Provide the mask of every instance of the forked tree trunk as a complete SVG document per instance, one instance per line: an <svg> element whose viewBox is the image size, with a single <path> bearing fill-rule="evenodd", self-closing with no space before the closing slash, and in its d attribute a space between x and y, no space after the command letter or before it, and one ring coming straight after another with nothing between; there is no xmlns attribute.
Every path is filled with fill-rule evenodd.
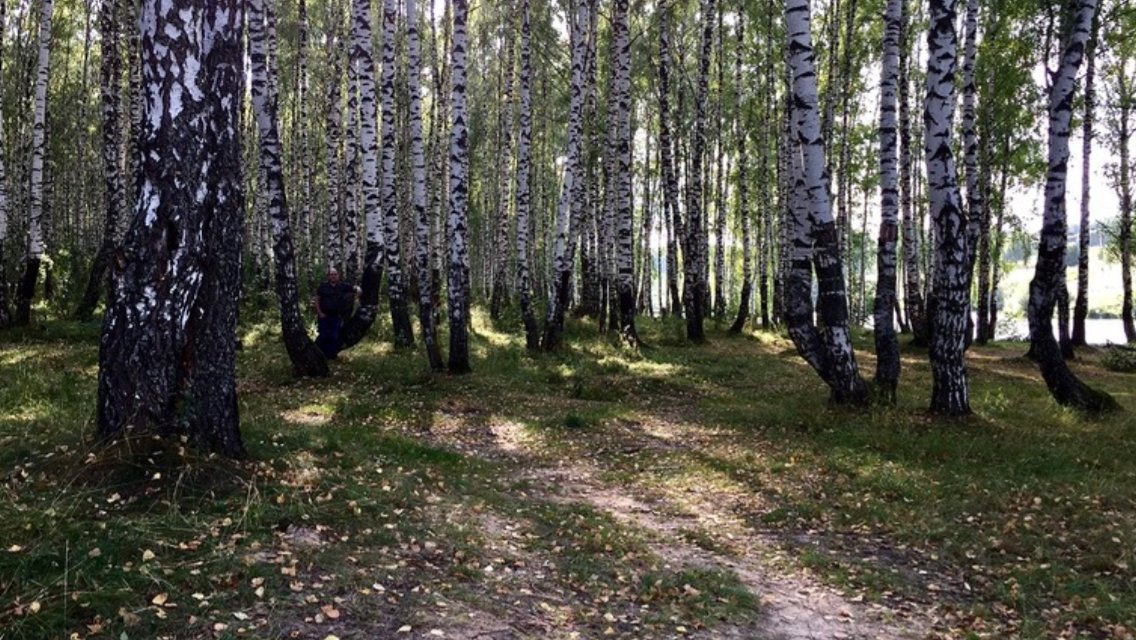
<svg viewBox="0 0 1136 640"><path fill-rule="evenodd" d="M27 243L24 271L17 290L17 305L14 323L22 326L30 323L31 311L41 263L45 249L43 224L44 202L44 150L46 119L46 104L50 65L51 26L54 5L53 0L42 0L39 29L39 51L35 87L32 141L32 156L30 180L30 205L28 214Z"/></svg>
<svg viewBox="0 0 1136 640"><path fill-rule="evenodd" d="M895 327L893 310L896 306L898 221L899 215L897 163L897 97L899 42L902 0L888 0L886 8L881 85L880 135L881 217L877 254L877 286L874 304L874 332L877 361L875 380L890 402L894 402L900 371L899 345Z"/></svg>
<svg viewBox="0 0 1136 640"><path fill-rule="evenodd" d="M354 314L344 325L340 334L341 348L348 348L358 343L369 331L377 316L385 253L392 241L397 244L397 236L393 239L386 236L379 192L377 154L377 109L374 72L370 0L354 0L352 7L352 49L350 57L359 96L358 129L358 153L347 153L360 163L360 184L356 187L349 176L348 200L354 200L351 190L361 187L366 231L366 245L360 299ZM349 120L354 119L354 90L349 82ZM355 253L352 246L348 248L349 264ZM349 220L354 207L348 203ZM355 225L348 221L349 230Z"/></svg>
<svg viewBox="0 0 1136 640"><path fill-rule="evenodd" d="M423 144L420 89L420 40L418 28L418 14L415 0L406 0L407 22L407 38L410 142L412 173L412 204L415 222L415 263L417 268L420 324L429 365L433 371L443 371L444 365L437 340L433 309L433 292L430 284L431 280L430 225L426 196L426 171Z"/></svg>
<svg viewBox="0 0 1136 640"><path fill-rule="evenodd" d="M584 93L584 70L588 36L586 32L589 19L589 0L576 0L575 16L571 24L573 48L572 55L572 70L567 151L560 196L557 208L555 235L553 250L552 291L549 301L541 345L544 351L551 351L559 348L563 337L565 312L570 298L570 289L574 260L573 243L570 236L576 232L574 223L578 223L573 211L579 208L573 203L578 200L578 184L586 164L582 161L582 117Z"/></svg>
<svg viewBox="0 0 1136 640"><path fill-rule="evenodd" d="M294 375L305 377L319 377L328 375L328 366L325 357L308 335L300 312L294 250L284 190L278 118L278 97L274 90L275 83L269 73L269 64L273 56L265 32L267 26L265 0L248 0L248 37L252 70L252 100L259 136L259 163L266 182L261 186L265 191L269 216L272 222L272 235L276 293L279 300L283 340L291 362Z"/></svg>
<svg viewBox="0 0 1136 640"><path fill-rule="evenodd" d="M785 0L785 14L790 69L792 76L793 160L797 165L793 212L791 273L786 292L787 318L790 334L800 353L829 385L834 403L862 405L869 401L867 387L860 376L848 327L848 306L835 223L824 178L824 142L820 129L815 64L812 46L808 0ZM819 288L819 314L824 326L819 331L813 323L811 267L815 267Z"/></svg>
<svg viewBox="0 0 1136 640"><path fill-rule="evenodd" d="M384 0L383 23L383 62L381 84L382 114L382 165L383 179L381 184L382 234L388 283L388 293L395 342L396 346L407 347L414 345L413 332L403 282L398 209L394 160L397 141L395 133L396 119L394 92L396 65L395 56L397 13L395 0ZM371 228L368 223L368 242L370 243ZM360 87L365 93L366 87L364 82ZM371 73L369 69L361 78Z"/></svg>
<svg viewBox="0 0 1136 640"><path fill-rule="evenodd" d="M1064 286L1066 235L1066 184L1069 149L1068 144L1077 74L1084 52L1096 8L1096 0L1080 0L1071 19L1069 34L1063 45L1058 68L1051 85L1049 98L1048 159L1043 225L1041 231L1034 277L1030 284L1030 294L1027 312L1030 327L1031 351L1039 366L1050 392L1059 404L1090 412L1100 412L1119 408L1112 396L1088 387L1070 370L1053 335L1052 318L1055 306Z"/></svg>

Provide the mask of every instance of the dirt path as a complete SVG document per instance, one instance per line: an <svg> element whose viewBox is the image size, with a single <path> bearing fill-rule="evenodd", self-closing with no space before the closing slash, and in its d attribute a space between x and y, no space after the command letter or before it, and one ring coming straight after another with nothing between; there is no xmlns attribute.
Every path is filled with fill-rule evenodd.
<svg viewBox="0 0 1136 640"><path fill-rule="evenodd" d="M642 537L651 551L671 569L705 568L733 573L762 604L759 619L737 625L726 620L710 629L678 632L676 637L766 640L916 640L933 636L931 620L934 612L919 604L903 602L871 603L858 596L852 597L824 584L808 571L799 568L772 535L755 531L729 510L729 498L709 492L684 496L681 504L662 493L651 495L635 486L612 486L603 480L603 470L590 460L541 455L530 434L519 424L489 423L473 433L451 422L453 429L434 429L430 438L466 453L503 463L518 470L516 480L526 481L538 498L564 504L584 504L603 512ZM466 618L470 624L447 630L446 637L485 637L490 638L558 637L553 629L535 629L523 621L511 626L468 611ZM643 447L681 447L679 439L638 438L630 444L616 436L612 446L638 452ZM513 526L490 517L483 526L491 538L506 539ZM634 436L642 430L638 425L631 425L622 436ZM517 545L506 545L516 554ZM520 563L534 564L531 558Z"/></svg>

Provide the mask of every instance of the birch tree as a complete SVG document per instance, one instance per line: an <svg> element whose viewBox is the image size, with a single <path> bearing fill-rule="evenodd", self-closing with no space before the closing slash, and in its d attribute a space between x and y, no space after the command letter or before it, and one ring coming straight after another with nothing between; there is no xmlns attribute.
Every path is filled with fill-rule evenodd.
<svg viewBox="0 0 1136 640"><path fill-rule="evenodd" d="M894 310L896 306L898 224L899 220L899 202L897 164L897 94L902 0L888 0L886 8L881 79L880 135L880 167L881 221L878 240L877 259L877 286L874 304L874 333L877 358L876 382L884 391L890 400L894 401L900 370L899 346L894 323Z"/></svg>
<svg viewBox="0 0 1136 640"><path fill-rule="evenodd" d="M529 235L531 204L531 191L530 184L531 168L532 108L531 85L532 68L531 59L531 13L530 0L522 0L522 13L520 75L520 127L518 143L516 178L516 259L518 296L527 349L532 352L539 349L540 333L532 306L529 264Z"/></svg>
<svg viewBox="0 0 1136 640"><path fill-rule="evenodd" d="M166 436L185 434L205 449L236 457L244 452L238 428L235 379L236 273L243 197L240 191L237 115L243 70L240 0L152 0L143 3L140 19L143 68L141 83L148 95L138 139L139 184L133 218L113 275L100 346L97 424L101 438L157 433Z"/></svg>
<svg viewBox="0 0 1136 640"><path fill-rule="evenodd" d="M584 95L584 70L588 36L586 30L589 23L589 0L575 0L575 14L571 22L572 58L572 70L566 157L555 221L555 237L553 247L552 291L548 305L541 347L545 352L557 349L562 341L566 308L569 302L571 281L574 262L574 242L570 239L574 231L572 210L579 208L572 203L578 201L578 186L584 166L582 159L582 115Z"/></svg>
<svg viewBox="0 0 1136 640"><path fill-rule="evenodd" d="M414 344L412 328L403 283L397 195L396 191L395 156L397 140L395 134L397 115L395 111L395 41L397 18L396 0L384 0L383 23L383 60L381 84L382 116L382 167L383 177L381 189L382 231L392 322L396 345L406 347ZM366 95L364 94L363 118L367 118ZM368 243L371 243L371 226L368 222ZM366 80L361 85L361 91L366 91ZM363 122L364 130L371 124ZM370 68L361 77L371 73Z"/></svg>
<svg viewBox="0 0 1136 640"><path fill-rule="evenodd" d="M614 0L612 23L613 34L612 45L612 75L611 90L615 97L615 122L608 124L616 130L616 144L611 150L616 173L614 181L615 197L615 246L617 273L617 286L619 305L619 331L629 344L639 346L640 340L635 325L636 306L633 275L633 238L631 148L631 49L628 20L629 0Z"/></svg>
<svg viewBox="0 0 1136 640"><path fill-rule="evenodd" d="M32 154L29 193L30 203L27 224L27 240L24 270L17 292L17 305L15 319L16 325L27 325L30 321L32 304L35 294L41 264L45 251L43 216L44 212L44 146L47 100L50 66L51 27L54 5L53 0L41 0L36 77L34 92L34 110L32 130Z"/></svg>
<svg viewBox="0 0 1136 640"><path fill-rule="evenodd" d="M830 201L824 178L824 140L821 136L814 54L812 46L808 0L785 0L785 18L792 85L792 158L795 182L790 232L792 241L791 272L786 293L786 318L790 335L802 356L830 387L833 401L839 404L866 404L868 400L867 386L860 376L848 328L848 310L843 268ZM825 327L818 330L813 322L811 267L816 269L819 293L819 313Z"/></svg>
<svg viewBox="0 0 1136 640"><path fill-rule="evenodd" d="M252 70L251 96L259 137L259 166L265 181L261 186L265 193L269 215L272 223L272 238L276 292L279 302L283 340L291 362L294 375L319 377L328 375L327 360L308 335L300 313L294 249L284 188L278 113L278 96L275 90L275 82L270 73L270 62L275 56L271 49L265 0L248 0L248 37Z"/></svg>
<svg viewBox="0 0 1136 640"><path fill-rule="evenodd" d="M6 327L12 320L7 296L8 286L4 250L8 234L8 194L3 149L5 148L4 117L3 101L0 99L0 328ZM7 28L5 2L0 0L0 87L3 87L4 73L3 65L4 43L4 38Z"/></svg>
<svg viewBox="0 0 1136 640"><path fill-rule="evenodd" d="M679 191L673 156L673 145L671 133L671 117L669 104L670 92L670 74L669 21L670 3L665 0L660 0L657 12L659 16L659 32L658 99L660 130L659 139L664 205L663 209L665 217L671 226L671 232L668 236L667 261L667 283L671 304L671 310L674 315L681 315L682 307L678 283L678 266L677 245L681 243L685 246L686 236L679 206Z"/></svg>
<svg viewBox="0 0 1136 640"><path fill-rule="evenodd" d="M378 314L380 287L387 246L397 242L397 237L387 238L378 179L378 144L376 127L377 111L374 71L370 0L353 0L351 37L352 41L351 64L358 92L358 153L348 152L348 156L359 161L364 215L366 230L366 243L360 299L355 313L344 325L340 333L341 347L347 348L355 345L366 335ZM356 117L353 106L354 89L349 85L349 119ZM349 230L353 225L350 221L353 205L348 204ZM354 252L348 248L349 261ZM352 240L349 233L348 240L349 246ZM393 160L392 156L392 183L393 179ZM353 199L349 191L348 200Z"/></svg>
<svg viewBox="0 0 1136 640"><path fill-rule="evenodd" d="M1090 412L1098 412L1117 408L1115 401L1108 394L1089 388L1070 370L1053 335L1052 318L1059 292L1064 286L1066 235L1066 186L1070 128L1078 70L1083 59L1096 7L1096 0L1078 0L1065 28L1058 68L1050 86L1048 112L1048 156L1045 191L1045 206L1034 277L1031 282L1027 312L1030 328L1031 351L1038 364L1051 394L1059 404Z"/></svg>
<svg viewBox="0 0 1136 640"><path fill-rule="evenodd" d="M513 120L513 44L514 36L510 17L506 17L502 40L503 55L502 66L502 88L499 138L500 142L499 168L500 172L498 209L496 219L495 239L492 253L494 262L490 306L491 319L499 320L502 309L508 299L507 279L509 259L508 240L509 205L510 185L514 177L511 173L513 140L512 126Z"/></svg>
<svg viewBox="0 0 1136 640"><path fill-rule="evenodd" d="M735 111L734 124L737 159L736 179L737 183L737 216L740 222L742 231L743 265L743 275L741 293L737 315L730 331L738 334L744 329L748 316L752 293L753 279L751 229L751 219L748 200L748 180L746 144L747 132L743 122L742 62L744 46L744 8L738 12L737 23L737 45L735 55Z"/></svg>
<svg viewBox="0 0 1136 640"><path fill-rule="evenodd" d="M931 412L948 415L970 414L968 381L964 355L969 296L967 270L968 259L966 221L962 209L951 142L955 94L955 75L957 55L956 11L954 0L932 0L930 7L930 26L928 36L927 92L924 107L926 165L931 214L936 236L935 272L934 276L930 354L933 379Z"/></svg>
<svg viewBox="0 0 1136 640"><path fill-rule="evenodd" d="M450 241L448 257L448 282L450 345L448 368L451 373L466 373L470 371L468 325L469 295L470 291L468 253L467 246L469 182L469 144L466 117L466 60L468 44L467 31L468 0L453 0L453 46L451 60L452 67L450 108L451 113L449 211L447 226Z"/></svg>
<svg viewBox="0 0 1136 640"><path fill-rule="evenodd" d="M1084 101L1084 114L1082 120L1082 174L1081 192L1077 290L1076 301L1074 305L1071 341L1073 346L1086 346L1086 321L1088 314L1090 229L1091 163L1094 129L1096 54L1100 28L1100 9L1093 18L1093 24L1086 50L1086 67Z"/></svg>
<svg viewBox="0 0 1136 640"><path fill-rule="evenodd" d="M684 274L683 294L685 303L688 341L700 342L705 339L703 324L708 296L707 283L704 275L706 271L706 236L703 218L703 162L705 154L706 107L714 23L713 19L716 0L702 0L700 12L701 26L701 50L695 102L695 120L691 156L691 166L688 178L689 189L686 222L688 240L683 252Z"/></svg>
<svg viewBox="0 0 1136 640"><path fill-rule="evenodd" d="M409 107L409 121L411 142L412 194L412 207L414 212L416 245L414 258L418 276L419 318L429 365L433 371L442 371L444 366L437 340L433 308L433 294L431 286L430 222L426 198L426 170L423 143L420 88L420 45L418 12L415 0L406 0Z"/></svg>
<svg viewBox="0 0 1136 640"><path fill-rule="evenodd" d="M105 276L116 241L121 203L125 196L125 190L120 169L119 158L121 147L121 115L119 111L120 99L118 92L122 69L118 12L120 3L116 0L104 0L100 8L101 54L100 71L100 86L102 146L102 162L104 189L104 222L100 246L91 266L85 291L74 315L79 321L87 321L91 319L104 286Z"/></svg>

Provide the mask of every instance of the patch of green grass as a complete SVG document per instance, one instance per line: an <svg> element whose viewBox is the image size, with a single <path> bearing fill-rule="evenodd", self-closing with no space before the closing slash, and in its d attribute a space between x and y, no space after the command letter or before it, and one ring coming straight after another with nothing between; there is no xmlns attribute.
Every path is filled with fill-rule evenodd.
<svg viewBox="0 0 1136 640"><path fill-rule="evenodd" d="M1011 626L1018 638L1048 638L1069 630L1091 636L1136 626L1136 396L1129 376L1105 370L1100 353L1088 352L1072 366L1095 386L1111 391L1128 412L1092 420L1056 407L1019 343L975 347L968 356L974 417L940 420L925 413L931 379L925 352L905 347L898 405L854 411L828 406L825 386L778 333L732 335L711 326L707 345L686 344L681 319L639 320L639 330L649 348L634 352L596 333L590 320L570 320L561 353L530 355L511 319L495 324L475 313L472 376L430 374L421 349L393 350L386 326L335 362L328 380L293 380L271 307L245 316L239 360L242 428L251 460L235 464L197 454L178 443L139 441L129 450L93 450L89 442L96 384L98 325L55 322L0 334L0 622L5 638L62 637L97 626L107 637L229 634L234 637L323 636L327 628L312 622L325 604L339 607L341 625L382 637L434 610L433 598L458 597L474 607L497 587L506 603L536 597L487 576L483 567L512 552L514 564L565 609L548 620L576 620L583 636L601 635L611 611L618 633L637 633L629 621L646 604L653 623L697 628L746 617L757 609L753 596L731 572L664 565L644 532L594 505L549 499L559 488L525 473L530 467L571 468L581 461L599 473L591 481L664 501L666 517L714 516L722 528L688 520L676 542L731 556L731 534L779 540L791 559L843 588L870 595L921 597L933 583L955 613ZM869 337L856 336L864 374L873 372ZM486 531L486 514L508 523L507 531ZM176 608L152 603L165 592Z"/></svg>

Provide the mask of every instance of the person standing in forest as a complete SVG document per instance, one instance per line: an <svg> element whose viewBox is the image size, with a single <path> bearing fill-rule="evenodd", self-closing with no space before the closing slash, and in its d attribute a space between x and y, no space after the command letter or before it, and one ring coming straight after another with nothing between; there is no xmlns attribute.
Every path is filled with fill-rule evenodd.
<svg viewBox="0 0 1136 640"><path fill-rule="evenodd" d="M361 292L361 288L341 281L337 269L332 267L327 270L327 280L319 286L315 300L315 306L318 318L316 344L328 359L336 359L339 349L339 334L345 317L351 315L355 295Z"/></svg>

